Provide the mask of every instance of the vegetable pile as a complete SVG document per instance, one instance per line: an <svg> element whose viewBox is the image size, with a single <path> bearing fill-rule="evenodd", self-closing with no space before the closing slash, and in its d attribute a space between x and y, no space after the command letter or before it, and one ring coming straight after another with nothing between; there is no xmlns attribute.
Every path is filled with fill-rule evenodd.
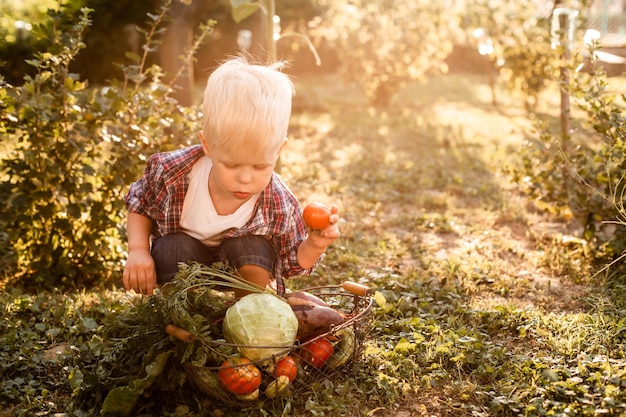
<svg viewBox="0 0 626 417"><path fill-rule="evenodd" d="M333 301L332 307L319 297L304 291L295 292L283 297L245 282L231 269L225 265L181 264L177 276L153 295L145 298L125 311L114 314L105 325L105 337L109 343L104 362L110 381L115 381L115 386L109 388L100 414L131 415L140 400L155 390L182 390L188 382L196 391L231 405L241 406L262 396L270 400L306 388L313 382L335 374L355 357L358 346L357 336L350 322L351 312L343 313L345 307ZM250 293L236 301L230 289L242 289Z"/></svg>
<svg viewBox="0 0 626 417"><path fill-rule="evenodd" d="M357 346L354 331L349 327L343 328L330 337L329 332L334 326L339 326L348 320L345 314L331 307L319 297L304 291L289 294L286 298L266 293L253 293L242 298L227 310L223 323L223 333L226 341L236 346L237 354L222 364L217 373L219 385L228 392L236 395L237 401L254 400L259 396L261 389L266 397L271 399L289 392L290 384L300 376L315 374L325 375L319 370L326 366L332 371L348 363L355 353ZM210 395L215 395L215 381L201 381L200 387L210 386L211 392L204 391ZM244 360L240 364L234 363L235 359ZM213 376L202 375L213 380Z"/></svg>

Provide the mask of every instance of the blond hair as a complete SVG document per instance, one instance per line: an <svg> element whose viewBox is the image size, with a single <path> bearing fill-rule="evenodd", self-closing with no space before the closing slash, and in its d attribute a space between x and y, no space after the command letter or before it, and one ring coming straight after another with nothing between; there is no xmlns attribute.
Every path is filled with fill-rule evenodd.
<svg viewBox="0 0 626 417"><path fill-rule="evenodd" d="M285 62L279 62L269 65L251 64L243 55L224 62L209 76L204 93L203 106L203 133L208 145L230 153L247 152L263 155L268 161L275 157L286 137L291 111L291 102L294 91L293 84L287 75L281 72Z"/></svg>

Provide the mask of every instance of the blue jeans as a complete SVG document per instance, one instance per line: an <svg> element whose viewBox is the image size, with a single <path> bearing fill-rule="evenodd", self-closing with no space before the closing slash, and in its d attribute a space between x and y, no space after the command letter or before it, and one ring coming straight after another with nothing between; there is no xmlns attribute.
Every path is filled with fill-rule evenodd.
<svg viewBox="0 0 626 417"><path fill-rule="evenodd" d="M237 269L244 265L256 265L268 270L271 274L277 257L276 252L270 240L263 236L251 235L234 238L224 239L220 245L216 247L207 246L198 240L184 233L176 233L157 238L153 241L151 252L155 262L158 285L172 280L178 270L178 263L194 261L209 265L219 261L226 262L232 267Z"/></svg>

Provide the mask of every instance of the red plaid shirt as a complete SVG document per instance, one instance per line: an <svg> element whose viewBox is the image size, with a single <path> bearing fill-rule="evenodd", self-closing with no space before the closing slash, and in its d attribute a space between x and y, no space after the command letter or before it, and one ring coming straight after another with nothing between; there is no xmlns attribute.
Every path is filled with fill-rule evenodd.
<svg viewBox="0 0 626 417"><path fill-rule="evenodd" d="M132 184L125 200L128 210L147 217L153 221L153 238L175 233L181 232L180 222L185 196L190 182L189 174L193 166L204 153L200 145L157 154L150 157L143 175L140 179ZM293 276L310 274L317 265L309 269L303 269L297 262L297 249L306 237L306 228L303 222L300 204L296 198L275 172L270 182L257 201L253 216L242 228L225 230L224 238L229 238L254 234L268 236L278 253L278 258L273 273L279 293L284 290L282 279Z"/></svg>

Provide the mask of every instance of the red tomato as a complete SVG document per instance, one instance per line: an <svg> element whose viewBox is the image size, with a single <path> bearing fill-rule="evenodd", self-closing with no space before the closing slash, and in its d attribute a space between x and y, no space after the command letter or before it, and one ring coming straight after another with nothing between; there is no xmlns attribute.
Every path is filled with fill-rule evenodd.
<svg viewBox="0 0 626 417"><path fill-rule="evenodd" d="M303 218L306 225L312 229L322 230L329 226L330 222L329 218L331 211L328 207L320 203L313 202L306 206L303 211Z"/></svg>
<svg viewBox="0 0 626 417"><path fill-rule="evenodd" d="M305 361L316 368L320 368L333 353L333 346L328 340L324 338L320 338L310 343L306 343L301 349L300 354Z"/></svg>
<svg viewBox="0 0 626 417"><path fill-rule="evenodd" d="M286 376L291 382L296 378L298 371L297 365L295 360L291 356L287 356L282 359L275 364L275 368L273 374L277 377L282 376Z"/></svg>
<svg viewBox="0 0 626 417"><path fill-rule="evenodd" d="M249 360L245 358L230 358L223 363L218 371L218 377L223 387L227 390L238 395L245 395L250 394L257 390L261 383L261 374L258 368Z"/></svg>

